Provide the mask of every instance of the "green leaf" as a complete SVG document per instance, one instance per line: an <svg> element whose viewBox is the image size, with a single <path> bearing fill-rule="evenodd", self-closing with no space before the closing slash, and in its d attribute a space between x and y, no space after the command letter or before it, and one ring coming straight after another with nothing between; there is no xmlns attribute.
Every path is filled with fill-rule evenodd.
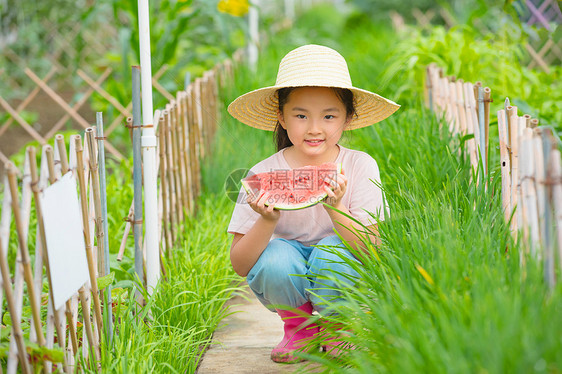
<svg viewBox="0 0 562 374"><path fill-rule="evenodd" d="M9 313L5 313L2 317L2 323L7 326L12 326L12 322L11 315Z"/></svg>
<svg viewBox="0 0 562 374"><path fill-rule="evenodd" d="M2 340L7 339L10 337L11 333L11 328L7 326L0 326L0 337Z"/></svg>
<svg viewBox="0 0 562 374"><path fill-rule="evenodd" d="M37 359L41 361L49 361L57 363L60 362L61 364L64 360L64 352L59 348L52 348L42 347L34 343L30 342L26 342L26 347L27 351L32 357Z"/></svg>
<svg viewBox="0 0 562 374"><path fill-rule="evenodd" d="M104 289L113 283L113 282L115 278L115 274L116 273L112 272L107 275L102 277L97 278L97 281L98 289Z"/></svg>

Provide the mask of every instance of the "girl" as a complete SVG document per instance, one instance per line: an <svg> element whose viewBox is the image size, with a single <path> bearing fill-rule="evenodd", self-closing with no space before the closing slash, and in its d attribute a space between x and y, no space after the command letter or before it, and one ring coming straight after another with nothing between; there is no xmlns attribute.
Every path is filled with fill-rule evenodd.
<svg viewBox="0 0 562 374"><path fill-rule="evenodd" d="M249 286L263 305L279 314L284 322L284 338L271 353L272 360L278 362L296 362L295 350L302 347L319 330L317 325L304 326L314 310L322 314L326 301L340 296L334 289L335 282L324 279L330 274L351 287L350 279L358 275L341 257L355 260L353 255L345 249L335 231L355 248L362 249L359 238L349 228L358 226L346 214L353 217L377 234L377 227L368 212L376 213L384 220L383 193L373 181L381 181L376 161L366 153L345 148L338 144L343 131L364 127L383 120L398 109L399 105L374 93L353 87L345 59L335 50L320 45L305 45L288 53L281 61L275 86L259 89L238 97L227 109L232 116L249 126L275 132L278 152L254 166L250 172L258 173L333 162L342 164L342 173L326 181L327 205L319 204L303 210L283 211L276 210L274 202L266 205L269 195L265 194L238 199L248 204L236 204L228 230L234 236L231 248L231 262L236 273L247 278ZM324 250L323 246L333 246L340 254ZM377 237L372 237L373 242L377 243Z"/></svg>

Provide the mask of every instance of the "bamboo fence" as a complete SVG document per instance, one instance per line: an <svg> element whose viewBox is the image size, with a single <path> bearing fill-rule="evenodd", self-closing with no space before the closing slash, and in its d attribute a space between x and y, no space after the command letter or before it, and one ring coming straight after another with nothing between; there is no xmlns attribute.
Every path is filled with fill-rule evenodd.
<svg viewBox="0 0 562 374"><path fill-rule="evenodd" d="M23 171L18 170L11 161L7 163L0 223L0 264L2 287L0 298L5 297L12 323L7 365L1 372L15 373L19 370L24 373L31 373L42 367L43 372L74 372L84 365L96 369L100 356L100 340L105 336L109 339L110 318L106 314L105 324L102 314L102 303L111 303L111 298L97 287L99 277L108 275L107 251L107 210L103 208L106 201L104 161L98 153L104 144L103 124L98 121L98 127L87 127L84 140L79 135L71 136L68 152L63 135L56 135L53 147L46 141L42 148L39 173L35 148L28 147ZM201 190L200 160L212 151L212 138L217 128L219 87L232 79L234 63L241 63L243 52L237 52L233 59L226 60L190 83L186 89L178 92L163 109L156 111L154 123L158 134L159 192L159 211L162 254L169 254L181 235L180 231L183 220L196 209L196 200ZM59 310L55 310L40 195L48 186L56 183L65 173L72 173L78 183L89 280ZM123 256L126 238L133 224L139 224L138 237L142 231L142 213L138 219L132 204L119 256ZM27 239L33 228L36 232L34 258L30 257ZM42 353L31 357L29 343L36 343ZM30 303L31 319L23 313L23 305ZM25 340L23 331L28 323L30 331L29 342ZM9 249L17 245L17 256L8 255ZM64 360L55 359L56 353L63 351ZM46 282L49 294L41 295ZM32 219L32 202L34 203L36 219ZM133 132L142 126L130 125ZM10 228L14 222L16 229L14 234ZM134 242L142 243L142 238L137 238ZM138 120L129 119L130 124Z"/></svg>
<svg viewBox="0 0 562 374"><path fill-rule="evenodd" d="M444 76L443 70L432 64L427 67L426 72L425 98L426 106L435 112L438 117L444 118L450 132L454 135L466 136L465 146L467 149L473 171L480 176L488 174L489 154L489 107L491 100L491 90L487 87L482 87L481 81L473 84L451 76Z"/></svg>
<svg viewBox="0 0 562 374"><path fill-rule="evenodd" d="M505 219L515 240L521 240L524 249L520 254L521 265L525 266L527 255L543 262L545 282L551 287L556 286L556 263L562 272L562 176L561 155L551 127L538 127L538 120L528 115L518 116L517 107L511 105L507 98L504 107L497 111L498 127L498 145L500 153L501 194L502 204ZM427 68L425 97L427 106L446 122L451 132L462 136L473 135L466 143L472 167L479 176L487 174L489 152L488 141L490 89L482 87L478 82L474 85L461 80L443 76L443 70L432 64Z"/></svg>
<svg viewBox="0 0 562 374"><path fill-rule="evenodd" d="M43 145L39 173L35 148L28 146L23 173L18 170L11 162L6 165L7 169L0 225L0 263L2 271L2 285L12 323L12 331L6 369L6 373L16 373L18 368L24 373L31 373L34 366L41 365L46 373L57 370L69 373L74 371L79 364L78 357L85 357L84 364L91 365L90 358L99 359L99 346L103 331L101 306L97 283L98 277L105 275L96 260L103 254L103 241L98 240L94 248L93 231L101 233L100 191L97 179L98 156L94 129L90 128L83 142L79 135L71 136L68 153L63 135L57 135L53 146ZM45 230L40 195L45 188L56 183L62 176L70 172L78 179L79 185L82 219L89 273L89 281L57 311L54 306L49 256L47 252ZM30 305L32 314L29 340L47 351L38 352L35 361L30 361L27 355L26 344L23 340L22 325L29 317L21 314L25 299ZM12 217L15 223L18 252L13 266L15 270L13 285L9 269L10 228ZM36 229L34 265L33 269L27 240L32 224ZM64 354L64 360L51 362L55 341ZM48 285L46 321L40 319L45 312L42 294L44 279ZM32 200L34 204L36 220L31 220ZM24 281L28 296L24 298ZM79 302L82 312L78 312Z"/></svg>
<svg viewBox="0 0 562 374"><path fill-rule="evenodd" d="M187 216L193 213L196 208L196 201L201 191L201 160L211 152L213 138L219 121L218 104L218 89L232 79L234 65L242 62L244 53L240 49L233 57L217 65L189 84L185 90L178 91L175 97L162 109L155 112L154 121L155 131L158 137L157 153L158 157L159 192L160 254L170 256L173 248L178 242L182 223ZM134 200L130 206L126 224L117 259L121 261L125 252L128 237L133 227L142 223L135 217ZM133 132L141 127L139 119L129 118L128 123ZM144 244L142 250L143 263L146 263ZM144 281L145 274L138 275Z"/></svg>

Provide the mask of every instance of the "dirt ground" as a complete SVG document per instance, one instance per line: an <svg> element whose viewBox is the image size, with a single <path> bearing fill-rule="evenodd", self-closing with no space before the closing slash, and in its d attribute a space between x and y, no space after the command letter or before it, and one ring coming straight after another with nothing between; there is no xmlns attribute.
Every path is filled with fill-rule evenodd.
<svg viewBox="0 0 562 374"><path fill-rule="evenodd" d="M38 113L37 121L31 124L36 131L43 136L67 113L58 104L42 91L41 91L26 108L25 110ZM19 123L13 121L7 131L0 136L0 152L9 157L17 152L29 142L34 140ZM86 103L82 106L78 112L85 120L92 124L95 124L95 114ZM63 131L72 129L83 130L83 128L71 118L61 130ZM56 91L69 104L74 93L70 90ZM0 162L0 178L3 177L5 168L4 162ZM22 102L15 100L9 103L14 109ZM45 139L52 145L52 139ZM5 124L0 123L0 129ZM0 113L4 109L0 106Z"/></svg>

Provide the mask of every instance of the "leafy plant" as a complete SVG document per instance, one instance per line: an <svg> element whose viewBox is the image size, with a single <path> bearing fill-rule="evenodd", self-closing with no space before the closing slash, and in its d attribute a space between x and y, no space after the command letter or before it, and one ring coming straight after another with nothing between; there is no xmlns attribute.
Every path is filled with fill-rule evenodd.
<svg viewBox="0 0 562 374"><path fill-rule="evenodd" d="M389 89L397 92L398 98L413 96L422 91L425 80L425 67L433 62L444 69L445 75L452 75L470 82L482 81L484 85L491 88L493 97L501 101L507 96L526 113L540 119L541 124L557 126L562 122L562 113L557 109L562 101L562 68L553 66L550 74L537 70L528 69L521 62L525 57L522 45L525 43L526 37L518 28L511 24L507 24L495 35L488 35L483 38L477 37L478 33L470 26L459 26L447 31L442 27L433 27L430 35L426 36L414 29L407 39L400 41L391 53L390 62L382 80L389 85Z"/></svg>

